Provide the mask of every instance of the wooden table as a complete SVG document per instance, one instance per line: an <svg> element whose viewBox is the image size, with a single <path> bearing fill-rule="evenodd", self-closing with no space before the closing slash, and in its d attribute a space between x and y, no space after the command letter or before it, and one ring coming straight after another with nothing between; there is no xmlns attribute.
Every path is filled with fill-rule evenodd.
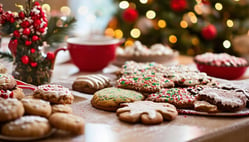
<svg viewBox="0 0 249 142"><path fill-rule="evenodd" d="M180 115L174 120L169 122L165 122L159 125L155 125L149 126L141 124L128 124L118 120L115 113L95 109L91 106L90 102L92 95L80 93L73 91L76 99L72 105L73 113L85 119L85 134L76 136L60 131L55 132L51 137L39 141L46 142L69 142L67 141L76 142L136 142L140 141L145 142L158 142L167 141L171 142L194 141L215 141L219 142L240 141L249 141L249 117L213 117L190 115ZM79 75L90 73L78 73L78 69L72 63L68 62L66 63L60 63L55 65L52 82L63 85L70 88L74 79ZM183 64L192 63L192 57L180 56L178 61ZM106 73L117 68L111 65L102 71ZM249 78L248 72L241 79ZM249 80L244 80L244 82L249 82Z"/></svg>

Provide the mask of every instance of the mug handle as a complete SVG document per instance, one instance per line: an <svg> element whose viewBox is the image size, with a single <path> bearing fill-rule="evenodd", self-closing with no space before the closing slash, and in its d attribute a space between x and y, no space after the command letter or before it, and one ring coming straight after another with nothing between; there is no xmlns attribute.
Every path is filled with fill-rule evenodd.
<svg viewBox="0 0 249 142"><path fill-rule="evenodd" d="M55 55L54 62L52 64L52 69L54 69L54 65L56 58L57 55L59 51L64 51L68 50L68 49L64 47L61 47L57 49L54 51L54 57Z"/></svg>

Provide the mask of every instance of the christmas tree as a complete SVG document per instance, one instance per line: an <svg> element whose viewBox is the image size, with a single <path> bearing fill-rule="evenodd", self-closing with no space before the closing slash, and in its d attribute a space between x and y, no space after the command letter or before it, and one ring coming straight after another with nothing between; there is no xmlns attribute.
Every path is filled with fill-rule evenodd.
<svg viewBox="0 0 249 142"><path fill-rule="evenodd" d="M164 43L179 51L183 54L194 55L209 51L218 53L221 52L226 52L232 54L236 54L232 46L232 41L237 35L246 34L249 28L249 2L246 0L116 0L119 7L115 16L109 23L104 34L118 38L126 38L125 45L131 45L135 40L139 40L146 45L151 45L155 43Z"/></svg>

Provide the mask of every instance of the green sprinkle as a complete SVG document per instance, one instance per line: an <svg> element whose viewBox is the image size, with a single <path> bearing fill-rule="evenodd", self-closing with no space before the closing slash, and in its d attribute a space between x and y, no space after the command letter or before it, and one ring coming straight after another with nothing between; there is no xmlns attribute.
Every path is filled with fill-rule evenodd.
<svg viewBox="0 0 249 142"><path fill-rule="evenodd" d="M147 80L150 80L152 78L150 77L148 77L143 79Z"/></svg>
<svg viewBox="0 0 249 142"><path fill-rule="evenodd" d="M121 81L122 86L124 83L125 85L125 81Z"/></svg>
<svg viewBox="0 0 249 142"><path fill-rule="evenodd" d="M135 81L139 79L136 77L134 77L133 80L135 80Z"/></svg>

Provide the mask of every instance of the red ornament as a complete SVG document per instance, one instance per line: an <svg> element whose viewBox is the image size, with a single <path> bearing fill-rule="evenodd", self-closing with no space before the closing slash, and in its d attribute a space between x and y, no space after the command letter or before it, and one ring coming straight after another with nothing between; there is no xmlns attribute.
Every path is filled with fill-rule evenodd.
<svg viewBox="0 0 249 142"><path fill-rule="evenodd" d="M35 7L36 6L39 6L40 4L40 3L36 1L37 2L34 2Z"/></svg>
<svg viewBox="0 0 249 142"><path fill-rule="evenodd" d="M26 21L23 21L20 25L24 28L26 28L30 26L30 23L29 22L25 20Z"/></svg>
<svg viewBox="0 0 249 142"><path fill-rule="evenodd" d="M18 30L15 30L13 33L14 37L19 38L20 36L20 34Z"/></svg>
<svg viewBox="0 0 249 142"><path fill-rule="evenodd" d="M39 28L41 24L41 20L37 19L34 21L34 26L37 30Z"/></svg>
<svg viewBox="0 0 249 142"><path fill-rule="evenodd" d="M32 37L32 41L36 41L40 39L39 38L37 35L33 35Z"/></svg>
<svg viewBox="0 0 249 142"><path fill-rule="evenodd" d="M31 41L27 40L26 39L25 44L27 46L29 46L33 43Z"/></svg>
<svg viewBox="0 0 249 142"><path fill-rule="evenodd" d="M210 3L210 1L208 0L201 0L203 4L209 5Z"/></svg>
<svg viewBox="0 0 249 142"><path fill-rule="evenodd" d="M14 56L16 56L16 52L18 43L18 40L17 39L13 39L12 41L11 39L8 45L8 47L11 52Z"/></svg>
<svg viewBox="0 0 249 142"><path fill-rule="evenodd" d="M138 17L138 13L136 9L130 8L128 8L124 10L122 14L122 17L124 21L132 23L136 21Z"/></svg>
<svg viewBox="0 0 249 142"><path fill-rule="evenodd" d="M37 66L37 62L32 62L29 64L33 67L36 67Z"/></svg>
<svg viewBox="0 0 249 142"><path fill-rule="evenodd" d="M31 48L30 51L31 53L35 53L36 50L33 48Z"/></svg>
<svg viewBox="0 0 249 142"><path fill-rule="evenodd" d="M29 57L25 55L21 57L21 60L23 64L28 64L29 62Z"/></svg>
<svg viewBox="0 0 249 142"><path fill-rule="evenodd" d="M173 11L180 12L186 9L187 7L187 1L185 0L171 0L170 2L170 6Z"/></svg>
<svg viewBox="0 0 249 142"><path fill-rule="evenodd" d="M45 57L49 60L53 61L55 58L55 56L53 52L47 52L47 57Z"/></svg>
<svg viewBox="0 0 249 142"><path fill-rule="evenodd" d="M9 21L10 23L14 23L15 22L15 18L13 17L11 17Z"/></svg>
<svg viewBox="0 0 249 142"><path fill-rule="evenodd" d="M31 32L29 28L25 28L23 31L23 34L28 36L29 34L30 36L30 32Z"/></svg>
<svg viewBox="0 0 249 142"><path fill-rule="evenodd" d="M22 12L18 12L20 13L18 14L20 19L24 19L25 17L25 15L23 11L20 11Z"/></svg>
<svg viewBox="0 0 249 142"><path fill-rule="evenodd" d="M209 25L204 27L201 32L202 35L206 40L210 40L214 39L217 35L217 30L215 26L211 24L209 24Z"/></svg>

